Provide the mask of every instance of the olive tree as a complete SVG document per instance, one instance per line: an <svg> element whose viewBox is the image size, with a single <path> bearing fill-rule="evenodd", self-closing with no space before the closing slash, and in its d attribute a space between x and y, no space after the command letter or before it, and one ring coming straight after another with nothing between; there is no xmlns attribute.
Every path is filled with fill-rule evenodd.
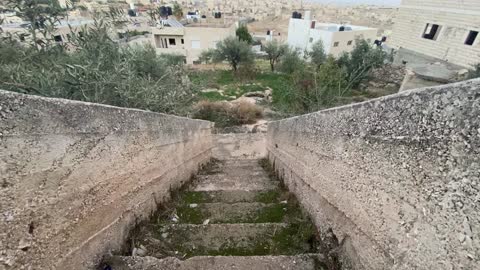
<svg viewBox="0 0 480 270"><path fill-rule="evenodd" d="M307 54L310 59L311 63L316 67L316 70L318 70L322 64L326 63L327 57L322 40L319 40L313 44L311 50Z"/></svg>
<svg viewBox="0 0 480 270"><path fill-rule="evenodd" d="M351 88L355 88L359 86L361 82L367 79L371 70L374 68L377 68L383 65L388 55L379 47L374 47L366 41L362 39L358 39L360 40L356 40L356 45L351 53L344 53L338 60L338 64L345 70L347 75L347 79Z"/></svg>
<svg viewBox="0 0 480 270"><path fill-rule="evenodd" d="M221 62L225 61L229 63L229 64L236 73L240 64L251 64L254 59L254 55L248 43L244 41L240 40L236 37L229 37L217 43L216 49L207 50L203 52L200 57L200 60L206 62Z"/></svg>
<svg viewBox="0 0 480 270"><path fill-rule="evenodd" d="M52 35L56 30L56 26L60 19L65 14L65 10L61 8L57 0L6 0L6 6L10 9L15 10L17 16L21 18L25 21L29 22L28 32L31 37L32 43L31 45L37 49L40 49L51 45L53 40Z"/></svg>
<svg viewBox="0 0 480 270"><path fill-rule="evenodd" d="M267 58L269 61L272 73L275 69L275 66L278 62L282 56L284 56L288 51L289 50L288 45L284 44L280 44L277 40L274 40L269 42L265 45L264 49L267 54Z"/></svg>

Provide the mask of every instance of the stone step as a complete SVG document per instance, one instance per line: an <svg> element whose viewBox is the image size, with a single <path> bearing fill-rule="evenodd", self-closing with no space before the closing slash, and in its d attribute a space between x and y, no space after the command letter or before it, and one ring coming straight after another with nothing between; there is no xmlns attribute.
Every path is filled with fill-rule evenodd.
<svg viewBox="0 0 480 270"><path fill-rule="evenodd" d="M227 178L216 175L215 176L201 177L194 183L190 189L190 191L231 191L235 190L252 191L271 190L279 188L280 184L278 181L271 181L267 178L259 177L229 177Z"/></svg>
<svg viewBox="0 0 480 270"><path fill-rule="evenodd" d="M286 214L294 215L293 211L298 210L295 206L287 203L270 203L268 204L256 202L245 202L226 204L221 202L219 203L197 203L181 205L176 208L176 213L179 217L178 221L181 223L200 224L204 223L207 219L210 224L219 223L264 223L287 222Z"/></svg>
<svg viewBox="0 0 480 270"><path fill-rule="evenodd" d="M106 259L105 263L115 270L226 270L230 269L241 270L315 270L326 269L323 256L319 254L304 254L292 256L203 256L193 257L185 260L181 260L174 257L170 257L159 259L152 257L111 256Z"/></svg>
<svg viewBox="0 0 480 270"><path fill-rule="evenodd" d="M260 223L250 224L244 223L242 224L210 224L206 225L178 224L156 225L144 227L141 233L143 237L135 240L136 245L143 245L146 250L146 255L159 258L163 257L174 256L189 257L207 255L228 256L279 255L295 255L305 253L316 253L316 247L313 246L311 241L315 236L315 228L309 223L290 224L280 223Z"/></svg>
<svg viewBox="0 0 480 270"><path fill-rule="evenodd" d="M260 166L260 160L258 159L232 159L228 160L222 160L216 163L220 166Z"/></svg>
<svg viewBox="0 0 480 270"><path fill-rule="evenodd" d="M220 202L227 203L250 202L275 203L283 200L284 192L276 189L265 191L246 191L242 190L198 191L186 191L180 194L180 201L188 204L195 203L211 203Z"/></svg>
<svg viewBox="0 0 480 270"><path fill-rule="evenodd" d="M217 174L229 176L246 176L246 175L254 177L257 176L268 177L268 175L264 169L260 167L257 167L250 166L246 167L233 167L215 168L205 171L200 172L198 175L212 175Z"/></svg>

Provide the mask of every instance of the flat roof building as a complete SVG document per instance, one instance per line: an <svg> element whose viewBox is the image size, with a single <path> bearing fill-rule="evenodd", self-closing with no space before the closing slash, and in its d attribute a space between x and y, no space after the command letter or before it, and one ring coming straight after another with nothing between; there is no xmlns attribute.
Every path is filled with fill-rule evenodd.
<svg viewBox="0 0 480 270"><path fill-rule="evenodd" d="M310 19L310 13L308 10L305 14L305 18L301 18L298 13L294 13L289 22L288 37L288 42L289 46L297 48L302 52L311 50L312 45L319 40L322 40L326 53L338 57L344 52L349 52L353 50L356 39L364 39L368 41L372 44L377 37L378 29L360 26L323 23L319 23L314 19Z"/></svg>
<svg viewBox="0 0 480 270"><path fill-rule="evenodd" d="M205 22L193 23L184 25L177 21L172 19L162 21L163 26L152 28L152 35L154 44L158 53L160 54L164 53L175 54L185 56L187 64L192 64L197 61L201 53L205 50L215 48L217 43L218 42L230 36L234 36L239 23L234 22L230 23L219 23L221 22L209 23Z"/></svg>
<svg viewBox="0 0 480 270"><path fill-rule="evenodd" d="M480 62L480 0L453 0L449 1L441 0L403 0L395 20L392 38L389 44L393 47L399 49L399 48L442 60L463 67L471 67Z"/></svg>

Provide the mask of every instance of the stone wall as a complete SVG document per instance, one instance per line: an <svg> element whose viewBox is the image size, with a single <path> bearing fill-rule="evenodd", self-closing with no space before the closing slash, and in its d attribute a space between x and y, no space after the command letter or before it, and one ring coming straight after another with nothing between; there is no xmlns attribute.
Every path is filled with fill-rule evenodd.
<svg viewBox="0 0 480 270"><path fill-rule="evenodd" d="M353 263L355 269L477 269L480 261L480 79L435 87L412 90L362 103L340 107L270 123L268 129L267 139L269 158L277 171L314 219L323 236L328 235L331 229L339 241L343 261Z"/></svg>
<svg viewBox="0 0 480 270"><path fill-rule="evenodd" d="M51 99L0 91L0 264L0 269L92 269L99 261L101 255L120 248L133 224L146 218L155 210L158 204L169 198L169 191L178 188L195 173L199 165L208 161L212 153L212 123L150 112L58 99Z"/></svg>

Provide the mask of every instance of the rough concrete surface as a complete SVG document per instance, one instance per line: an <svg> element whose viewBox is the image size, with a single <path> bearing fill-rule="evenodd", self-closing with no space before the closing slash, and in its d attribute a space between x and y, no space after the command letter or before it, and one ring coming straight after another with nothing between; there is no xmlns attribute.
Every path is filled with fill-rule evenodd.
<svg viewBox="0 0 480 270"><path fill-rule="evenodd" d="M340 107L270 123L267 135L267 146L269 157L279 175L283 177L290 190L294 192L324 234L331 228L338 238L345 255L344 260L351 260L357 269L478 269L480 260L480 79L455 84L412 90L362 103Z"/></svg>
<svg viewBox="0 0 480 270"><path fill-rule="evenodd" d="M208 122L131 109L127 109L59 99L44 98L0 91L0 180L1 184L0 203L0 269L86 269L94 267L100 258L98 254L105 254L120 248L133 224L147 217L163 200L168 199L169 190L177 188L195 173L199 165L209 160L212 152L212 124Z"/></svg>
<svg viewBox="0 0 480 270"><path fill-rule="evenodd" d="M112 267L117 270L206 270L224 270L228 269L245 270L312 270L317 269L316 262L322 260L322 256L317 254L311 255L304 254L293 256L247 256L241 257L235 256L200 256L191 258L183 261L172 257L162 259L158 259L153 257L124 257L116 256L108 259Z"/></svg>
<svg viewBox="0 0 480 270"><path fill-rule="evenodd" d="M213 155L215 158L224 160L231 159L255 159L262 158L266 156L266 142L264 133L230 133L228 134L215 134L214 139L216 142L215 148L213 150Z"/></svg>

